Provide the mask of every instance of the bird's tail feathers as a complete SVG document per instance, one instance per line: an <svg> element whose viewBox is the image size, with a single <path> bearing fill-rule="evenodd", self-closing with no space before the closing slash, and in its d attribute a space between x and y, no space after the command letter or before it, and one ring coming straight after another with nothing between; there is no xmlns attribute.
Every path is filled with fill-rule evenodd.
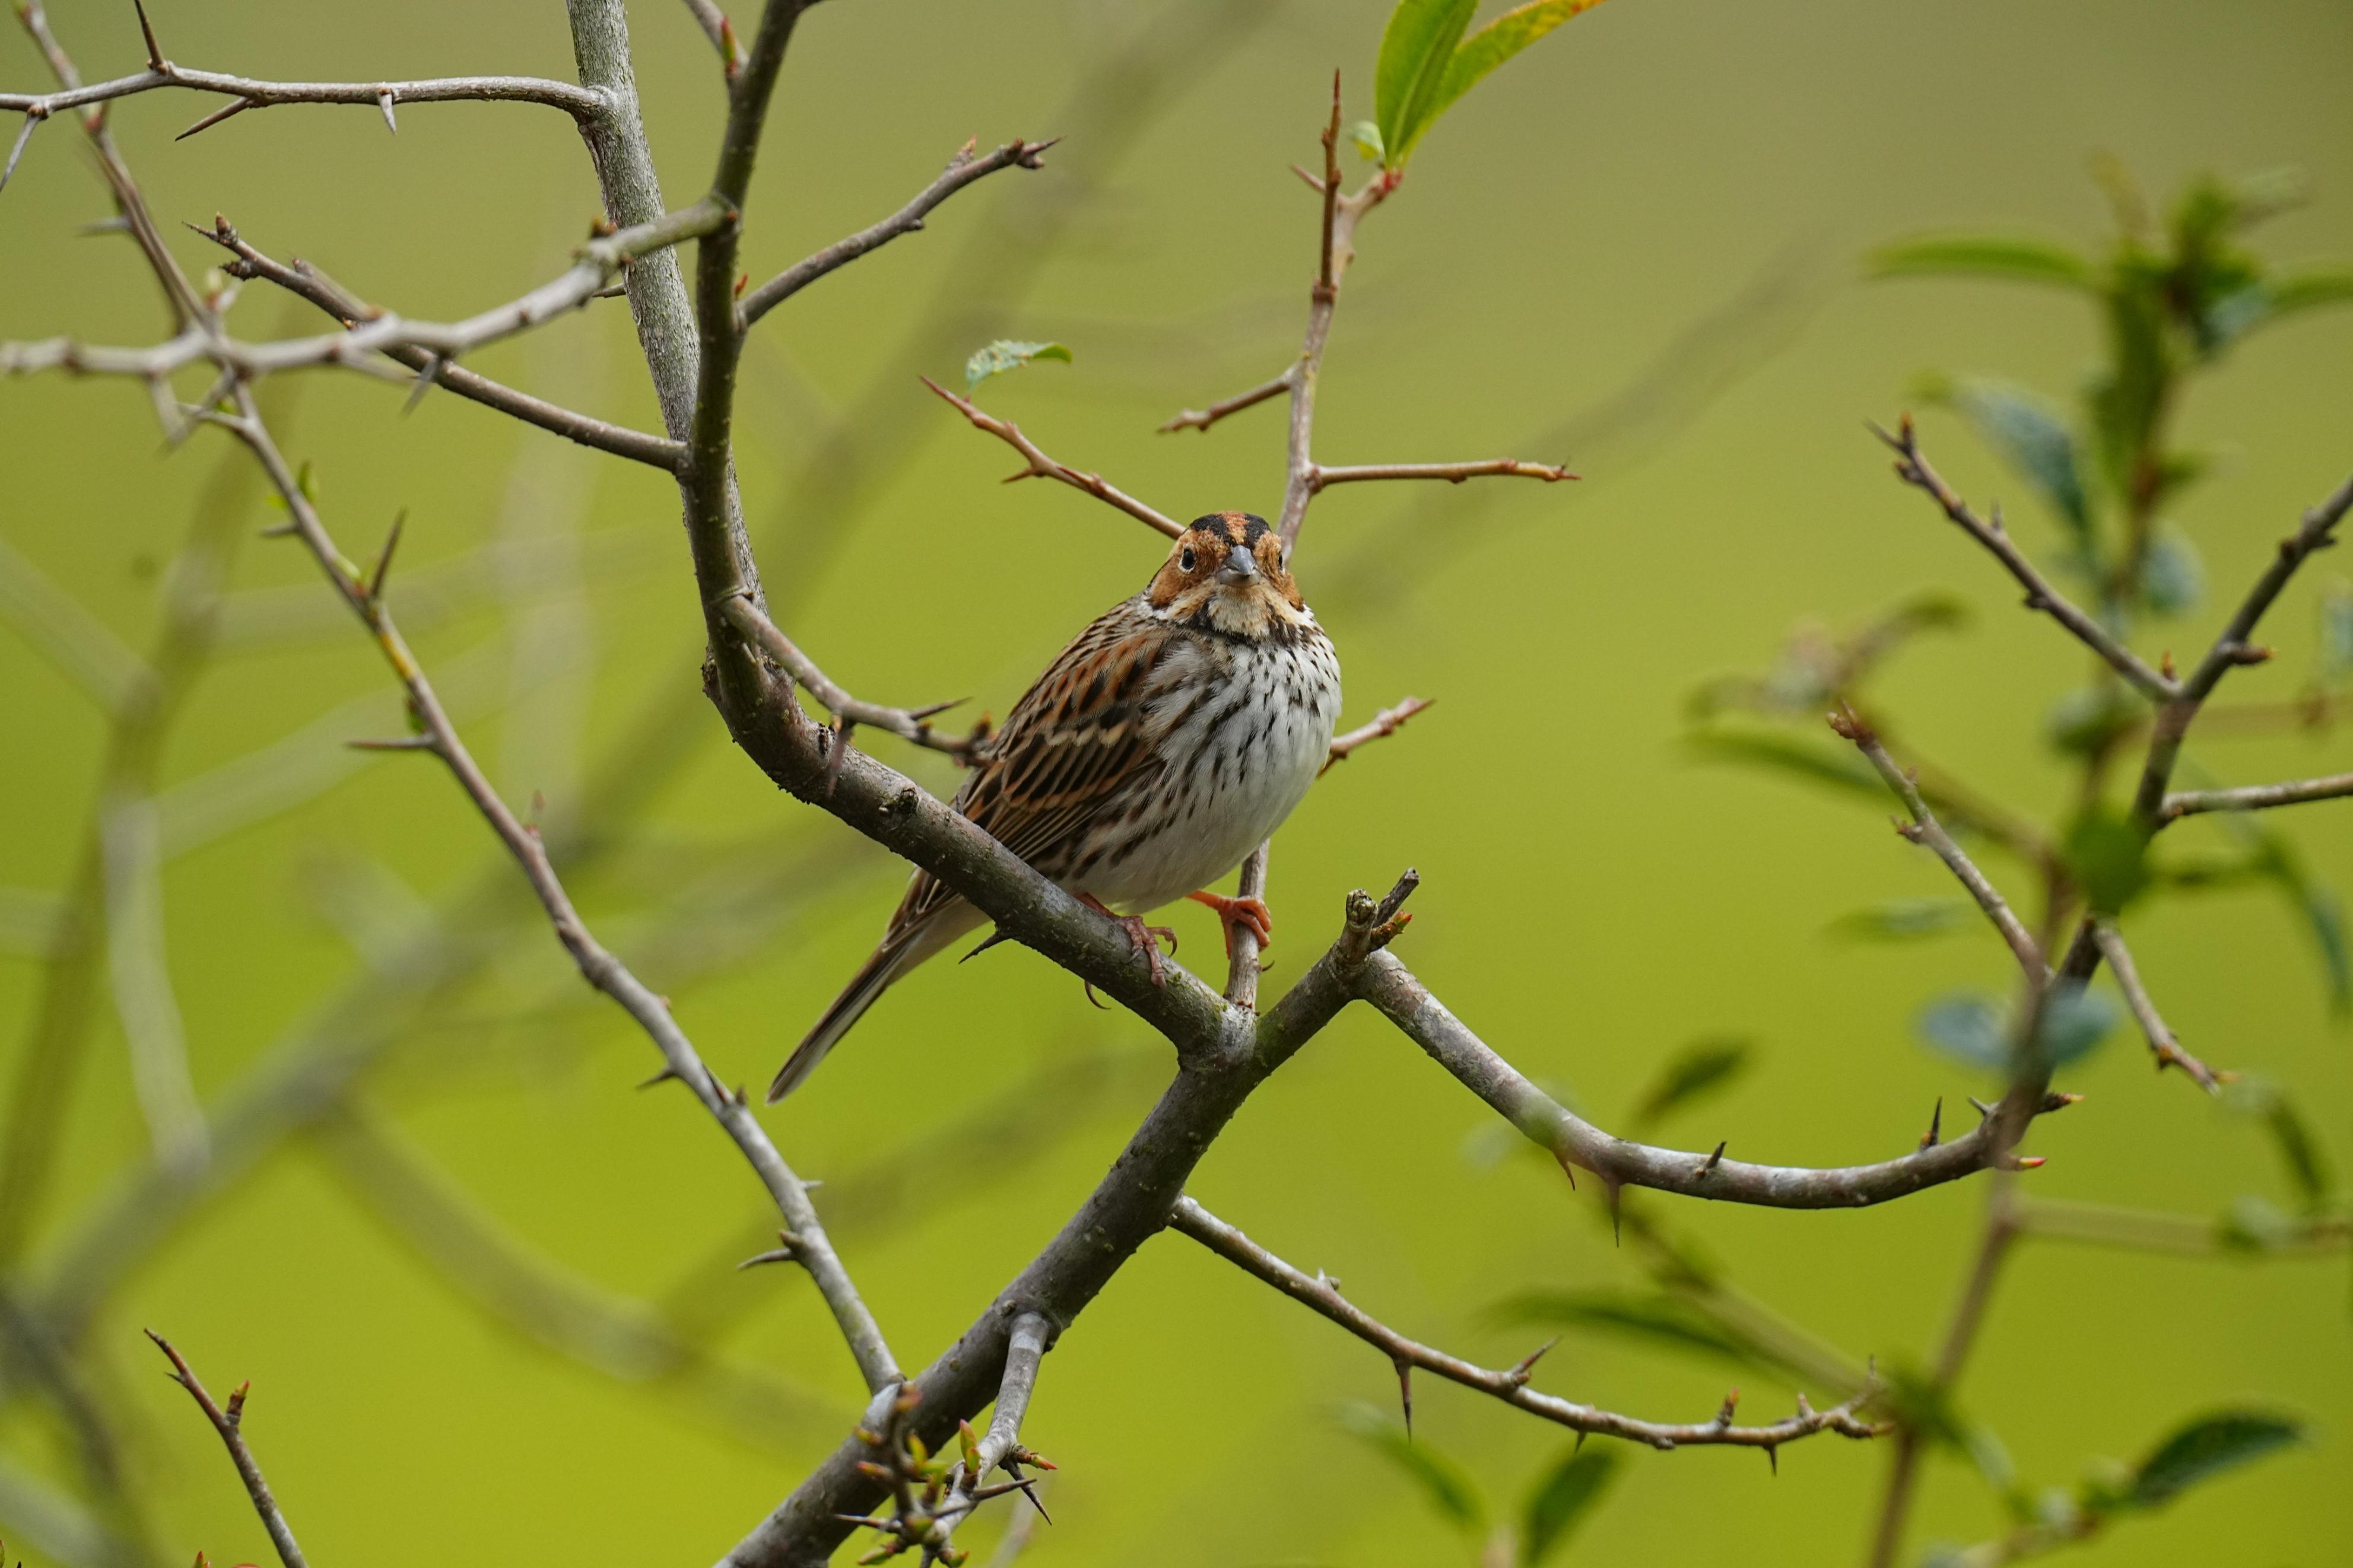
<svg viewBox="0 0 2353 1568"><path fill-rule="evenodd" d="M909 963L920 940L928 933L923 924L914 924L890 936L873 953L806 1036L770 1084L766 1096L767 1103L776 1104L801 1084Z"/></svg>

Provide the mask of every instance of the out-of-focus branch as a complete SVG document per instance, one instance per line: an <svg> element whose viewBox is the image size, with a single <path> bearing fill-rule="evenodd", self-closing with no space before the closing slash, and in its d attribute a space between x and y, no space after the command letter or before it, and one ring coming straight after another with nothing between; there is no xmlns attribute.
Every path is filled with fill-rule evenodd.
<svg viewBox="0 0 2353 1568"><path fill-rule="evenodd" d="M744 595L737 595L725 607L730 620L837 717L841 731L834 743L847 745L847 726L856 724L882 729L912 743L964 759L987 741L986 724L965 736L935 733L928 719L957 704L959 699L914 710L890 708L858 700L832 680Z"/></svg>
<svg viewBox="0 0 2353 1568"><path fill-rule="evenodd" d="M1049 478L1090 494L1170 538L1176 538L1184 530L1174 520L1108 483L1098 474L1078 470L1051 458L1025 436L1017 425L987 414L969 400L950 392L927 377L922 377L925 385L965 415L971 424L1009 444L1025 458L1028 467L1006 479L1008 483L1031 478Z"/></svg>
<svg viewBox="0 0 2353 1568"><path fill-rule="evenodd" d="M1889 1428L1865 1420L1857 1413L1877 1394L1873 1387L1829 1410L1814 1412L1800 1394L1797 1415L1767 1426L1741 1426L1732 1424L1738 1394L1728 1396L1714 1419L1704 1423L1667 1424L1641 1420L1536 1392L1528 1386L1540 1351L1508 1370L1483 1369L1414 1341L1377 1321L1345 1300L1325 1277L1307 1275L1265 1249L1187 1196L1175 1205L1169 1226L1388 1355L1403 1380L1418 1367L1571 1429L1627 1439L1661 1449L1709 1445L1773 1447L1827 1430L1860 1439L1878 1436Z"/></svg>
<svg viewBox="0 0 2353 1568"><path fill-rule="evenodd" d="M1929 847L1965 887L2009 946L2021 967L2030 988L2038 989L2047 981L2048 965L2038 942L1996 888L1937 820L1923 796L1916 780L1894 762L1875 731L1849 707L1843 705L1829 718L1833 731L1854 744L1912 815L1912 824L1898 824L1897 832L1909 842Z"/></svg>
<svg viewBox="0 0 2353 1568"><path fill-rule="evenodd" d="M1922 455L1914 424L1907 415L1894 434L1873 425L1873 433L1896 453L1895 471L1901 479L1927 494L1952 521L1995 557L2026 592L2026 608L2045 613L2096 653L2143 694L2158 701L2169 701L2181 693L2179 683L2148 666L2098 621L2055 589L2006 533L1998 510L1990 521L1981 519L1942 479Z"/></svg>
<svg viewBox="0 0 2353 1568"><path fill-rule="evenodd" d="M597 419L534 396L455 364L424 347L400 342L384 350L388 357L456 394L582 445L673 472L684 449L681 443ZM197 231L236 254L223 269L240 279L263 279L319 307L348 328L383 317L383 309L364 301L311 263L298 259L290 264L275 261L250 245L224 219L217 219L214 229Z"/></svg>
<svg viewBox="0 0 2353 1568"><path fill-rule="evenodd" d="M0 619L48 660L103 711L118 720L155 679L149 667L79 603L5 542L0 542Z"/></svg>
<svg viewBox="0 0 2353 1568"><path fill-rule="evenodd" d="M1327 771L1333 765L1345 760L1360 747L1373 741L1394 735L1409 721L1431 705L1430 700L1409 696L1394 707L1380 710L1370 722L1335 737L1330 745L1329 756L1320 771Z"/></svg>
<svg viewBox="0 0 2353 1568"><path fill-rule="evenodd" d="M446 360L544 322L587 302L635 259L709 232L723 222L724 213L707 200L638 226L624 229L584 246L566 272L512 301L450 323L414 321L388 311L339 332L260 343L244 343L217 330L185 326L177 337L145 349L86 345L68 337L0 344L0 374L23 374L51 369L140 377L153 383L194 363L209 363L245 377L324 364L355 364L370 353L410 346Z"/></svg>
<svg viewBox="0 0 2353 1568"><path fill-rule="evenodd" d="M2230 1075L2218 1074L2200 1060L2182 1048L2169 1026L2165 1023L2138 974L2136 964L2120 931L2110 919L2099 919L2093 927L2096 942L2146 1038L2159 1071L2168 1066L2179 1068L2209 1094L2219 1092L2221 1079Z"/></svg>
<svg viewBox="0 0 2353 1568"><path fill-rule="evenodd" d="M186 1390L218 1434L285 1568L306 1568L305 1559L241 1433L241 1419L249 1384L241 1384L231 1394L225 1408L215 1402L180 1352L164 1337L149 1330L148 1335L175 1368L174 1380Z"/></svg>
<svg viewBox="0 0 2353 1568"><path fill-rule="evenodd" d="M205 1162L209 1140L190 1073L185 1027L166 958L160 834L153 801L145 795L120 794L100 803L100 840L104 866L105 946L111 991L129 1050L133 1088L157 1160L167 1166L189 1167Z"/></svg>
<svg viewBox="0 0 2353 1568"><path fill-rule="evenodd" d="M2037 1199L2019 1204L2018 1225L2025 1236L2189 1256L2209 1256L2224 1251L2256 1257L2268 1252L2305 1253L2342 1249L2353 1243L2353 1216L2341 1213L2297 1216L2282 1226L2281 1234L2263 1236L2254 1247L2229 1221L2079 1201Z"/></svg>
<svg viewBox="0 0 2353 1568"><path fill-rule="evenodd" d="M2267 784L2221 789L2166 793L2158 817L2161 825L2187 816L2211 812L2255 810L2353 796L2353 772L2335 775Z"/></svg>
<svg viewBox="0 0 2353 1568"><path fill-rule="evenodd" d="M738 310L738 331L747 328L774 308L815 280L903 235L923 229L925 216L956 192L998 170L1015 166L1033 170L1042 167L1039 157L1054 142L1033 142L1018 139L976 158L969 145L954 156L942 174L898 212L822 249L744 294Z"/></svg>
<svg viewBox="0 0 2353 1568"><path fill-rule="evenodd" d="M1308 483L1315 493L1337 484L1389 480L1440 480L1456 484L1482 477L1514 477L1538 479L1549 483L1580 478L1564 467L1510 459L1493 459L1452 463L1383 464L1332 467L1310 464L1307 476Z"/></svg>
<svg viewBox="0 0 2353 1568"><path fill-rule="evenodd" d="M1649 1187L1694 1197L1783 1208L1846 1208L1879 1204L2010 1162L1998 1113L1957 1139L1926 1146L1899 1158L1861 1166L1818 1168L1757 1165L1709 1153L1656 1148L1611 1135L1579 1118L1536 1088L1457 1019L1392 953L1376 952L1366 960L1353 987L1449 1071L1526 1136L1563 1163L1592 1171L1607 1184ZM2036 1086L2028 1117L2058 1106Z"/></svg>

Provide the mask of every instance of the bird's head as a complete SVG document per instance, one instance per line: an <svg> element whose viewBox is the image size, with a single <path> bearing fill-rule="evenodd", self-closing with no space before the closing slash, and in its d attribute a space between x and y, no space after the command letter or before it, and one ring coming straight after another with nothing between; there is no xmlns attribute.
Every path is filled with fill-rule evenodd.
<svg viewBox="0 0 2353 1568"><path fill-rule="evenodd" d="M1227 510L1197 518L1182 533L1146 592L1149 604L1166 616L1231 635L1258 639L1286 626L1313 623L1285 563L1282 540L1260 516Z"/></svg>

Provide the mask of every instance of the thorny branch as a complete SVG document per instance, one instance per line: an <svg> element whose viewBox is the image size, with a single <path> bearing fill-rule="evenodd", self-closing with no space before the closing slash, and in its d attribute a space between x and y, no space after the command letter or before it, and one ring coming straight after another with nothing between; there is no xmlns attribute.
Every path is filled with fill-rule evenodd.
<svg viewBox="0 0 2353 1568"><path fill-rule="evenodd" d="M1023 456L1028 466L1007 479L1007 484L1029 478L1050 478L1093 496L1172 539L1183 533L1182 526L1169 517L1105 481L1099 474L1077 470L1049 457L1012 423L988 415L968 400L923 377L924 384L964 415L976 427L997 437Z"/></svg>
<svg viewBox="0 0 2353 1568"><path fill-rule="evenodd" d="M1854 744L1912 815L1911 824L1898 824L1897 832L1908 841L1932 849L1967 889L2012 952L2031 987L2041 987L2048 974L2047 964L2039 944L1997 889L1937 820L1923 796L1916 779L1894 762L1876 732L1850 708L1843 705L1829 717L1831 730Z"/></svg>
<svg viewBox="0 0 2353 1568"><path fill-rule="evenodd" d="M174 1380L185 1389L218 1434L285 1568L306 1568L305 1559L241 1431L241 1418L250 1384L241 1384L230 1394L226 1408L216 1403L181 1353L164 1337L149 1330L148 1336L174 1365Z"/></svg>
<svg viewBox="0 0 2353 1568"><path fill-rule="evenodd" d="M2026 591L2025 606L2046 614L2094 651L2145 696L2168 702L2181 693L2179 682L2151 668L2129 649L2099 621L2055 589L2006 533L1998 510L1990 521L1981 519L1942 479L1922 455L1914 424L1906 416L1894 435L1874 425L1873 432L1896 454L1895 472L1904 482L1920 489L1935 500L1947 518L1995 557Z"/></svg>
<svg viewBox="0 0 2353 1568"><path fill-rule="evenodd" d="M1335 737L1330 745L1329 755L1324 765L1324 771L1345 760L1366 743L1396 734L1406 722L1430 706L1430 700L1409 695L1394 707L1381 710L1366 724Z"/></svg>
<svg viewBox="0 0 2353 1568"><path fill-rule="evenodd" d="M902 235L921 230L929 213L959 190L1008 166L1034 170L1043 167L1039 156L1055 143L1051 141L1033 143L1017 139L984 155L974 157L970 144L959 151L941 175L897 213L816 253L744 294L738 313L738 331L748 327L786 299L829 272L856 260Z"/></svg>
<svg viewBox="0 0 2353 1568"><path fill-rule="evenodd" d="M2188 816L2210 812L2257 810L2353 796L2353 773L2276 784L2200 791L2172 792L2164 795L2159 818L2160 826Z"/></svg>
<svg viewBox="0 0 2353 1568"><path fill-rule="evenodd" d="M928 720L962 700L957 700L913 710L886 707L858 700L830 679L744 594L728 601L724 612L741 633L753 641L838 719L837 745L847 745L847 727L855 724L882 729L912 743L965 759L987 742L987 729L986 721L965 737L935 733Z"/></svg>
<svg viewBox="0 0 2353 1568"><path fill-rule="evenodd" d="M1187 1196L1176 1203L1169 1222L1172 1227L1386 1353L1397 1366L1407 1398L1407 1422L1410 1426L1409 1370L1423 1369L1573 1430L1636 1441L1659 1449L1709 1445L1772 1448L1826 1430L1858 1438L1877 1436L1889 1428L1862 1419L1859 1414L1878 1394L1873 1386L1830 1410L1814 1412L1800 1394L1796 1415L1767 1426L1734 1426L1737 1390L1725 1399L1715 1419L1701 1423L1668 1424L1641 1420L1536 1392L1528 1385L1542 1349L1508 1370L1484 1369L1411 1340L1369 1316L1341 1295L1335 1282L1322 1275L1309 1276L1271 1253Z"/></svg>
<svg viewBox="0 0 2353 1568"><path fill-rule="evenodd" d="M2218 1092L2223 1077L2181 1047L2176 1037L2163 1019L2142 982L2126 944L2112 920L2100 918L2094 924L2094 940L2146 1038L2158 1070L2169 1066L2179 1068L2209 1093Z"/></svg>

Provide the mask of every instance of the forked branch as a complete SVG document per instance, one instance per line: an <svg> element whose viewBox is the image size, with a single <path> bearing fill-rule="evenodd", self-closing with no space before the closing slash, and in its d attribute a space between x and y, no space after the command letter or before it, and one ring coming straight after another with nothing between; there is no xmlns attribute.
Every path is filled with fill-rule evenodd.
<svg viewBox="0 0 2353 1568"><path fill-rule="evenodd" d="M306 1568L306 1561L242 1433L241 1420L249 1385L241 1384L230 1395L226 1406L216 1404L185 1360L168 1340L150 1330L147 1335L169 1360L174 1370L172 1379L186 1390L219 1436L284 1568Z"/></svg>

